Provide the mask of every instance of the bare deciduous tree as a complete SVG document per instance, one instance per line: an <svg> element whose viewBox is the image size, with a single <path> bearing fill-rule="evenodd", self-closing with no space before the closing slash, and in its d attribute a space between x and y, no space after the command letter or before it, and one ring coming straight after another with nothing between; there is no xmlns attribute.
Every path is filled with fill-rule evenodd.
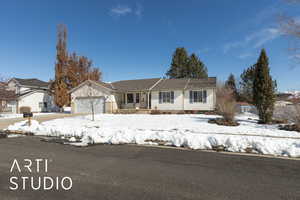
<svg viewBox="0 0 300 200"><path fill-rule="evenodd" d="M234 97L234 93L230 88L226 87L222 84L219 84L217 87L216 95L217 101L217 110L219 114L223 116L224 120L228 122L233 122L234 120L236 109L236 102Z"/></svg>
<svg viewBox="0 0 300 200"><path fill-rule="evenodd" d="M282 33L288 36L289 36L292 41L289 50L291 53L293 58L298 62L300 62L300 19L287 15L283 14L282 13L279 17L279 22L280 28ZM300 0L283 0L288 3L289 3L293 6L300 6Z"/></svg>

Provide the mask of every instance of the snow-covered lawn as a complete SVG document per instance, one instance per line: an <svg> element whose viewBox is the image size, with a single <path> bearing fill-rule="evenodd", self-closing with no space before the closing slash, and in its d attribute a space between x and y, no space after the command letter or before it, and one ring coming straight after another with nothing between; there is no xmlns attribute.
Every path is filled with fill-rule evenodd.
<svg viewBox="0 0 300 200"><path fill-rule="evenodd" d="M4 119L17 118L22 118L23 116L23 114L0 114L0 120ZM54 113L34 113L33 115L36 116L45 115L56 114Z"/></svg>
<svg viewBox="0 0 300 200"><path fill-rule="evenodd" d="M214 115L118 115L102 114L104 115L96 115L95 121L91 121L91 116L86 116L58 119L41 123L34 121L31 127L28 127L25 122L20 122L7 128L10 130L22 130L32 132L38 135L63 136L78 136L82 138L81 143L76 145L86 145L89 143L98 143L121 144L125 143L148 144L155 144L147 141L157 140L167 141L166 145L183 146L195 149L209 149L221 145L225 146L228 151L237 152L244 152L248 148L252 148L258 153L285 156L300 157L300 133L278 130L276 125L258 125L256 115L246 114L236 117L241 126L233 127L220 126L215 124L209 124L207 119L219 117Z"/></svg>

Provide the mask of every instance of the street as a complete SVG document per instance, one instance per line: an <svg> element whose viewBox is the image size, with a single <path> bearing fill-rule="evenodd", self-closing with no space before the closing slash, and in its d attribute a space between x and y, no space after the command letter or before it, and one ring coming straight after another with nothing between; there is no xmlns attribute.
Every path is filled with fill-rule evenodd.
<svg viewBox="0 0 300 200"><path fill-rule="evenodd" d="M292 160L240 155L233 155L210 152L138 146L134 145L98 145L87 147L80 147L43 142L37 137L21 137L15 138L0 139L0 200L13 200L17 199L26 200L43 199L47 200L72 199L86 200L91 199L105 199L109 200L118 199L127 200L141 199L170 200L179 199L227 200L239 199L248 200L261 199L265 200L288 199L300 199L300 161ZM31 189L11 191L7 188L11 185L8 178L16 174L20 176L32 176L71 177L73 182L72 190L66 190L35 191ZM39 158L51 160L48 167L48 172L36 173L33 169L32 173L25 172L24 167L20 166L22 170L22 174L10 173L13 161L16 158L21 164L23 159L37 159Z"/></svg>

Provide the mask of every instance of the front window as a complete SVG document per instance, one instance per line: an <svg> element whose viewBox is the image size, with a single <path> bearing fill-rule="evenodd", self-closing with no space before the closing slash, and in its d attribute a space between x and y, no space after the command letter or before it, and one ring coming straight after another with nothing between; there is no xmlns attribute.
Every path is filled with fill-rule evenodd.
<svg viewBox="0 0 300 200"><path fill-rule="evenodd" d="M166 92L159 92L159 101L160 105L162 103L174 103L174 93L173 91L170 91Z"/></svg>
<svg viewBox="0 0 300 200"><path fill-rule="evenodd" d="M190 103L206 103L207 101L207 91L205 90L200 90L198 91L190 91L190 98L189 96Z"/></svg>
<svg viewBox="0 0 300 200"><path fill-rule="evenodd" d="M133 93L128 93L127 96L127 103L133 103L134 102Z"/></svg>

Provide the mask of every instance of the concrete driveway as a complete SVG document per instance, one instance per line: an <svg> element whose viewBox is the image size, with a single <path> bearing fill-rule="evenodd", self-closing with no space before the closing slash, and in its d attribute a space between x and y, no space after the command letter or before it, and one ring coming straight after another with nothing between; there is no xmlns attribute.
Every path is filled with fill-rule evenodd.
<svg viewBox="0 0 300 200"><path fill-rule="evenodd" d="M83 114L74 114L58 113L54 113L56 114L42 115L34 116L33 119L38 121L41 122L47 121L60 118L68 117L79 116ZM0 119L0 130L6 129L9 125L14 124L14 123L26 120L27 119L21 118L10 118L6 119Z"/></svg>
<svg viewBox="0 0 300 200"><path fill-rule="evenodd" d="M145 200L149 199L162 200L183 200L187 199L208 200L277 200L281 199L290 200L300 199L300 161L224 154L207 152L160 148L145 147L130 145L98 145L81 148L53 143L41 142L38 137L24 137L20 138L14 138L0 139L0 199L7 200L54 200L64 199L93 200L97 199L106 200ZM62 177L69 176L73 181L73 188L68 191L60 190L42 191L44 190L34 191L32 189L9 191L9 178L14 175L19 176L33 176L36 181L38 176ZM33 169L33 173L27 173L21 165L22 173L9 173L14 157L21 163L24 158L34 159L45 158L51 160L47 173L37 172Z"/></svg>

